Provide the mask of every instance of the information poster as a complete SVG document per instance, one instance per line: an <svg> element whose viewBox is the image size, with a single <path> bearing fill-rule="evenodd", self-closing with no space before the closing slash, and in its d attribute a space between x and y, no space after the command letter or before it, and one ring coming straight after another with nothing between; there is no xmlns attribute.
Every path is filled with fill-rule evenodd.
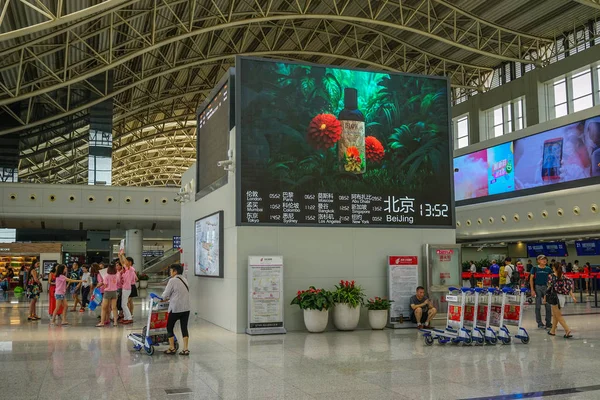
<svg viewBox="0 0 600 400"><path fill-rule="evenodd" d="M245 225L268 224L274 225L434 227L453 227L451 159L452 143L449 130L448 83L446 78L369 71L240 57L236 61L236 85L241 111L238 140L240 162L236 168L240 182L238 223Z"/></svg>
<svg viewBox="0 0 600 400"><path fill-rule="evenodd" d="M215 277L222 278L224 273L223 268L223 211L220 211L195 221L195 265L194 272L196 276Z"/></svg>
<svg viewBox="0 0 600 400"><path fill-rule="evenodd" d="M410 297L416 293L416 289L419 285L419 265L417 256L388 256L388 296L392 301L389 318L389 326L395 328L407 328L415 326L410 321Z"/></svg>
<svg viewBox="0 0 600 400"><path fill-rule="evenodd" d="M44 261L43 262L43 280L48 280L49 274L50 271L55 264L57 264L57 260L46 260Z"/></svg>
<svg viewBox="0 0 600 400"><path fill-rule="evenodd" d="M279 256L250 256L248 262L248 292L249 296L248 303L248 327L245 332L252 335L261 334L269 334L286 333L283 321L283 257Z"/></svg>

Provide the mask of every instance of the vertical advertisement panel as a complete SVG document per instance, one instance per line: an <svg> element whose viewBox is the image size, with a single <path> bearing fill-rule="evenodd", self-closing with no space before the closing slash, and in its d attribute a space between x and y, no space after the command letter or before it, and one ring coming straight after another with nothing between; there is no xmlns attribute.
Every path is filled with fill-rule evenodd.
<svg viewBox="0 0 600 400"><path fill-rule="evenodd" d="M393 301L389 314L388 326L394 328L404 328L415 327L410 322L410 297L414 295L419 284L419 265L417 256L388 256L388 298Z"/></svg>
<svg viewBox="0 0 600 400"><path fill-rule="evenodd" d="M283 256L250 256L248 260L248 326L245 333L252 335L269 334L278 334L287 333L284 327L283 304Z"/></svg>

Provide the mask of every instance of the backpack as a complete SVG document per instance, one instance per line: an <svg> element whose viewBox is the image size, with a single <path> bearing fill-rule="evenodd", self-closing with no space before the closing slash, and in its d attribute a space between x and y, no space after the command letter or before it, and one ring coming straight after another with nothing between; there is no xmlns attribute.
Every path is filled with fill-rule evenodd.
<svg viewBox="0 0 600 400"><path fill-rule="evenodd" d="M519 283L520 279L520 274L518 270L518 269L511 265L510 266L512 271L511 273L510 280L512 284L516 284Z"/></svg>

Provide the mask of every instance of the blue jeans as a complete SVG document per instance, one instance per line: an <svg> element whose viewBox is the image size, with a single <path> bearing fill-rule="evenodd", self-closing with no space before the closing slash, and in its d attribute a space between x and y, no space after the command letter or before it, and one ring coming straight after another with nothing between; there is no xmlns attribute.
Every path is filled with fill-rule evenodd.
<svg viewBox="0 0 600 400"><path fill-rule="evenodd" d="M535 309L536 321L538 325L542 325L541 311L542 301L547 291L547 285L535 285L536 299L535 298L536 304ZM546 311L545 316L546 323L545 324L547 327L552 325L551 319L552 315L551 310L551 305L546 302L545 307Z"/></svg>

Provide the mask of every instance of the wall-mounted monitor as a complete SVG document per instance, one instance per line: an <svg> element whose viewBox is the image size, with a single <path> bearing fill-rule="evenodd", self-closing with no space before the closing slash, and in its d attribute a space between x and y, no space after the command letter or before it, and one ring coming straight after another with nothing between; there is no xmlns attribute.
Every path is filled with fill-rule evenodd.
<svg viewBox="0 0 600 400"><path fill-rule="evenodd" d="M219 83L197 110L196 120L197 124L197 153L196 200L208 194L226 184L228 176L226 171L216 163L228 159L230 130L234 127L234 116L233 93L234 79L233 68L219 81Z"/></svg>
<svg viewBox="0 0 600 400"><path fill-rule="evenodd" d="M454 228L450 129L449 124L449 84L447 78L354 69L271 60L240 57L236 60L237 145L238 225L249 225L423 227Z"/></svg>
<svg viewBox="0 0 600 400"><path fill-rule="evenodd" d="M595 256L600 255L600 240L584 240L582 241L575 241L575 245L577 256Z"/></svg>
<svg viewBox="0 0 600 400"><path fill-rule="evenodd" d="M454 176L456 201L461 205L563 189L579 186L600 183L600 116L574 123L461 156L454 158Z"/></svg>
<svg viewBox="0 0 600 400"><path fill-rule="evenodd" d="M224 277L224 249L223 218L224 212L220 211L213 214L206 216L195 221L195 243L194 272L196 276L222 278Z"/></svg>
<svg viewBox="0 0 600 400"><path fill-rule="evenodd" d="M528 256L533 258L539 255L544 255L548 258L548 262L550 262L552 258L563 257L568 257L567 246L565 242L546 242L544 243L527 243L527 252Z"/></svg>

